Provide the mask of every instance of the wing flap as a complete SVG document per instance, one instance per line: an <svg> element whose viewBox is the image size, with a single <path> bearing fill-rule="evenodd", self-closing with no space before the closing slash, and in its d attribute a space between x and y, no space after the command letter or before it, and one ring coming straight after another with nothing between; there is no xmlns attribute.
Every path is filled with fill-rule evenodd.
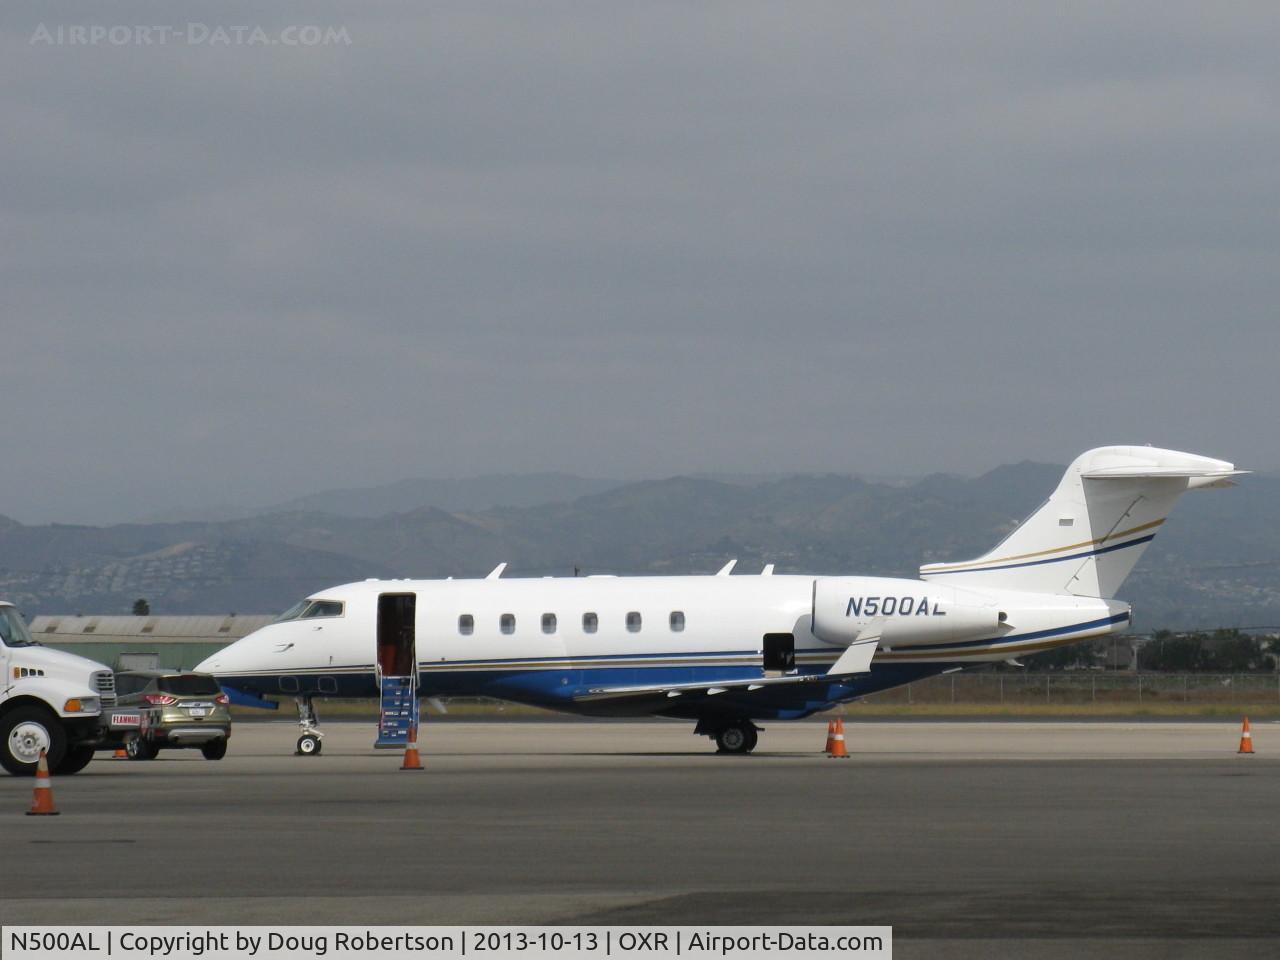
<svg viewBox="0 0 1280 960"><path fill-rule="evenodd" d="M593 688L573 698L578 702L614 699L652 695L664 695L670 698L686 695L701 695L712 696L735 690L753 691L765 687L779 686L828 681L832 677L826 673L777 677L758 677L739 680L718 680L687 683L643 685Z"/></svg>

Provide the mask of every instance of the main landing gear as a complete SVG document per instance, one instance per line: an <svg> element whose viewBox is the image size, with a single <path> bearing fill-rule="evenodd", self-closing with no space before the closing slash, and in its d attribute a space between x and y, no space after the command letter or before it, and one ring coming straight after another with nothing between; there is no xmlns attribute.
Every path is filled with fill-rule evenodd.
<svg viewBox="0 0 1280 960"><path fill-rule="evenodd" d="M295 701L298 710L301 735L297 741L296 750L296 755L303 756L312 756L321 754L323 733L318 726L318 719L311 696L295 696Z"/></svg>
<svg viewBox="0 0 1280 960"><path fill-rule="evenodd" d="M746 754L754 750L758 741L758 735L761 729L750 720L718 721L704 719L699 721L695 729L694 734L706 736L715 740L718 753L737 754Z"/></svg>

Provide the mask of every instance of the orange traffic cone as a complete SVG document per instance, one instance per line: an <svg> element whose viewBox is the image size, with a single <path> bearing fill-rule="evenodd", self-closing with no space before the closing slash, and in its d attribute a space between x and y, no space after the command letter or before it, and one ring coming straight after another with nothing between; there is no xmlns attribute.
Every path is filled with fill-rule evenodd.
<svg viewBox="0 0 1280 960"><path fill-rule="evenodd" d="M55 809L52 791L50 784L50 776L45 751L41 750L39 755L31 809L27 811L27 815L59 815L59 811Z"/></svg>
<svg viewBox="0 0 1280 960"><path fill-rule="evenodd" d="M831 755L834 748L834 735L835 725L833 720L829 720L827 726L827 731L826 742L824 748L826 754Z"/></svg>
<svg viewBox="0 0 1280 960"><path fill-rule="evenodd" d="M1252 754L1254 753L1250 728L1248 717L1244 717L1238 754Z"/></svg>
<svg viewBox="0 0 1280 960"><path fill-rule="evenodd" d="M834 758L847 758L848 754L846 750L845 743L843 723L843 719L837 718L834 722L834 731L830 754Z"/></svg>
<svg viewBox="0 0 1280 960"><path fill-rule="evenodd" d="M402 764L401 770L422 770L424 769L421 763L416 741L416 726L410 727L408 740Z"/></svg>

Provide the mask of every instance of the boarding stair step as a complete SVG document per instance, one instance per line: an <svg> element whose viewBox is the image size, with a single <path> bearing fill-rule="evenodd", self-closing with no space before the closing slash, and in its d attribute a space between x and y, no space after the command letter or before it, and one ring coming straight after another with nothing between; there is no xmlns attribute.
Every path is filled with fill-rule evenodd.
<svg viewBox="0 0 1280 960"><path fill-rule="evenodd" d="M381 682L381 698L378 737L375 743L376 748L404 748L408 742L411 729L416 728L418 721L418 706L415 677L409 676L383 676Z"/></svg>

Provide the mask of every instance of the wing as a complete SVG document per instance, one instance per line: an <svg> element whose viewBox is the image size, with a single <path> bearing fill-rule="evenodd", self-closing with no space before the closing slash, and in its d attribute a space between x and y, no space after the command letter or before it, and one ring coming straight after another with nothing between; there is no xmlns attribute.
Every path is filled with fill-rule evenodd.
<svg viewBox="0 0 1280 960"><path fill-rule="evenodd" d="M670 699L688 696L714 696L729 692L754 692L761 689L810 684L824 684L869 671L871 662L880 640L879 628L874 622L859 634L857 640L846 649L828 673L704 681L685 683L622 686L593 688L573 698L578 702L617 700L664 695Z"/></svg>

